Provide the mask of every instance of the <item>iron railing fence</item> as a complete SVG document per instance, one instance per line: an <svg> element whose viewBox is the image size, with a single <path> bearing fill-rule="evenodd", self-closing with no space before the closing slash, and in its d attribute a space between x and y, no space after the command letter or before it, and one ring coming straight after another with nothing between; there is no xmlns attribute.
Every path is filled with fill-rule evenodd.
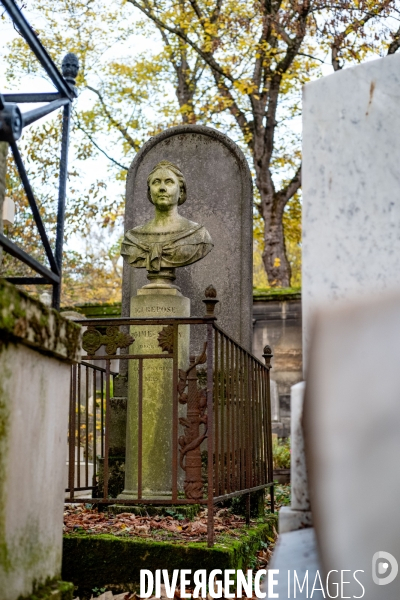
<svg viewBox="0 0 400 600"><path fill-rule="evenodd" d="M83 361L79 364L74 364L71 369L70 406L69 413L68 442L68 486L66 491L73 495L77 492L95 490L97 486L96 457L103 458L105 449L106 383L106 369L101 366ZM110 385L117 372L109 371Z"/></svg>
<svg viewBox="0 0 400 600"><path fill-rule="evenodd" d="M208 506L208 543L212 546L214 539L214 506L231 498L246 495L249 520L250 493L269 488L272 512L274 505L270 396L270 349L265 349L265 365L218 327L211 310L210 315L202 318L148 318L88 319L80 323L87 328L83 336L83 347L88 353L81 365L72 366L69 432L69 475L66 502L88 502L88 496L79 495L83 488L92 492L90 502L96 504L144 505L169 505L200 504ZM111 400L116 374L111 367L115 360L128 365L129 379L127 415L128 432L125 465L125 489L119 497L109 497ZM183 338L188 342L191 328L200 326L204 331L204 349L195 356L190 356L186 369L182 365L182 356L185 352ZM163 382L164 405L159 407L159 420L167 424L167 430L160 428L154 438L154 396L153 375L166 371L168 376L157 375ZM161 496L150 470L159 463L164 463L158 474L163 480ZM102 466L102 494L98 493L100 462ZM119 354L118 348L125 348L126 354ZM100 347L105 347L105 352L99 353ZM98 366L98 361L103 361L105 366ZM159 397L156 402L163 403Z"/></svg>
<svg viewBox="0 0 400 600"><path fill-rule="evenodd" d="M53 285L53 307L59 309L60 304L62 261L66 195L68 150L72 103L77 96L77 92L74 86L79 67L78 58L70 52L62 60L62 75L52 60L33 29L17 5L14 0L0 0L1 3L11 19L15 28L25 40L57 90L51 93L18 93L0 94L0 141L8 143L11 148L12 154L36 224L49 265L48 267L37 260L0 231L0 245L6 252L26 264L40 276L28 277L6 277L13 284L37 285ZM62 133L60 155L57 224L55 247L54 252L51 246L17 143L22 133L23 128L63 106ZM18 105L22 103L47 103L38 108L22 113Z"/></svg>

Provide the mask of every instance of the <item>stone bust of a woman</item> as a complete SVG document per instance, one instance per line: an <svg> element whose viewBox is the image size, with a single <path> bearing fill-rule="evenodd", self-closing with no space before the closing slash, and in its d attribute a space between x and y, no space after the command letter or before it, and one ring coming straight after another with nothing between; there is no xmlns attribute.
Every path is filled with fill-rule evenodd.
<svg viewBox="0 0 400 600"><path fill-rule="evenodd" d="M126 232L122 245L121 254L130 265L137 268L146 268L148 272L148 278L151 283L147 287L175 287L170 284L175 278L175 268L189 265L203 258L209 253L213 246L210 235L204 226L188 220L179 214L178 207L186 201L186 184L184 176L178 167L167 161L160 161L150 173L147 180L147 196L149 200L155 207L154 217L145 223Z"/></svg>

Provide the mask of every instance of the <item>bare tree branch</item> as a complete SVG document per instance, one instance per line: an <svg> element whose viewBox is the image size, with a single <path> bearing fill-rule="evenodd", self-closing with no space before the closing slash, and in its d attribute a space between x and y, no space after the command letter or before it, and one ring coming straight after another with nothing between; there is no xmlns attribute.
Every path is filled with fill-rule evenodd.
<svg viewBox="0 0 400 600"><path fill-rule="evenodd" d="M189 0L190 3L200 22L201 23L203 24L204 22L204 16L203 16L199 6L198 5L197 0Z"/></svg>
<svg viewBox="0 0 400 600"><path fill-rule="evenodd" d="M367 11L361 19L357 19L349 24L344 31L343 31L336 36L331 46L332 65L335 71L341 70L342 66L339 61L340 48L347 36L358 31L372 19L380 15L392 2L392 0L383 0L382 4L373 12Z"/></svg>
<svg viewBox="0 0 400 600"><path fill-rule="evenodd" d="M244 113L241 111L230 90L223 81L221 77L214 72L214 78L219 91L223 97L229 100L229 104L228 108L230 112L243 132L250 131L248 122ZM248 145L251 147L251 144Z"/></svg>
<svg viewBox="0 0 400 600"><path fill-rule="evenodd" d="M400 26L399 28L395 33L393 36L393 40L389 46L387 55L388 54L389 55L393 54L399 49L400 45Z"/></svg>
<svg viewBox="0 0 400 600"><path fill-rule="evenodd" d="M215 23L219 16L220 15L223 2L223 0L217 0L216 3L215 7L211 15L210 20L211 23Z"/></svg>
<svg viewBox="0 0 400 600"><path fill-rule="evenodd" d="M120 123L113 117L105 103L103 98L100 92L94 88L86 84L87 89L88 89L97 95L105 113L111 124L118 129L124 138L131 146L133 148L137 151L140 149L138 144L129 134L126 127L125 127Z"/></svg>
<svg viewBox="0 0 400 600"><path fill-rule="evenodd" d="M303 4L298 6L298 11L299 15L297 19L297 26L298 32L294 38L290 38L291 40L285 56L278 64L275 70L277 74L281 75L288 70L298 52L306 34L306 23L310 10L311 0L303 0Z"/></svg>
<svg viewBox="0 0 400 600"><path fill-rule="evenodd" d="M75 122L77 128L83 132L88 138L91 142L100 152L106 156L106 158L122 169L127 171L130 169L129 168L123 165L114 159L105 152L96 142L93 138L81 125L78 119Z"/></svg>
<svg viewBox="0 0 400 600"><path fill-rule="evenodd" d="M169 26L161 21L155 14L148 10L135 0L127 0L140 10L150 19L156 24L179 37L194 49L212 69L233 83L235 82L235 78L229 73L224 71L213 57L212 53L203 51L195 42L194 43L182 29Z"/></svg>
<svg viewBox="0 0 400 600"><path fill-rule="evenodd" d="M301 163L292 179L284 189L280 190L279 195L281 199L281 204L283 209L287 203L295 194L299 190L301 186L302 165Z"/></svg>

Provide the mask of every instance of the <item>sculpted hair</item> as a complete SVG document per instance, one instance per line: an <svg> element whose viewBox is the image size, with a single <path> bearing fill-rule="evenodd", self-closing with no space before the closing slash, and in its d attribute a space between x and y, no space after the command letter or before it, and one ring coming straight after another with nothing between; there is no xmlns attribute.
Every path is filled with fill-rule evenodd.
<svg viewBox="0 0 400 600"><path fill-rule="evenodd" d="M187 195L186 186L186 182L184 177L182 173L178 167L169 161L163 160L156 165L149 174L147 180L147 196L150 202L153 203L150 192L150 180L152 175L159 169L167 169L174 173L179 180L180 188L180 197L177 205L183 204L186 200Z"/></svg>

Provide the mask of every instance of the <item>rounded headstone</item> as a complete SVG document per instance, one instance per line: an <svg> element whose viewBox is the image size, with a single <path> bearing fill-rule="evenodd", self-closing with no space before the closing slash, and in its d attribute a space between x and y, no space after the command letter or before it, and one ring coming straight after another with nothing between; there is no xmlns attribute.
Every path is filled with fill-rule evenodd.
<svg viewBox="0 0 400 600"><path fill-rule="evenodd" d="M206 257L193 265L176 269L176 284L180 287L182 294L191 300L191 316L203 316L205 312L203 302L205 289L211 284L217 289L219 302L216 312L219 325L232 337L251 351L252 337L252 178L245 156L237 145L225 135L216 130L204 126L189 125L171 128L150 139L136 156L129 170L126 193L125 231L142 224L153 216L154 208L147 198L147 177L156 164L163 160L167 160L177 165L184 175L187 185L187 200L179 209L180 215L205 226L211 235L214 247ZM147 283L146 269L135 269L124 264L123 291L123 316L129 316L130 298L136 295L138 289ZM191 334L192 345L197 352L202 344Z"/></svg>

